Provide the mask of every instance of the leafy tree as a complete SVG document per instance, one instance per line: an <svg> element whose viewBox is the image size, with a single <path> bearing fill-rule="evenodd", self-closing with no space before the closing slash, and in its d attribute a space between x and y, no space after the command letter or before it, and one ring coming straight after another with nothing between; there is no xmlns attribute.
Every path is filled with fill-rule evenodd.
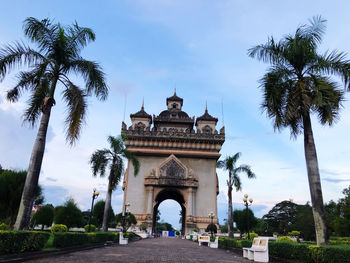
<svg viewBox="0 0 350 263"><path fill-rule="evenodd" d="M245 209L241 210L234 210L233 214L234 222L235 222L238 229L240 230L241 234L244 232L246 232L248 228L248 219L249 221L249 227L250 231L256 226L258 222L254 215L253 211L252 210L248 208L248 217Z"/></svg>
<svg viewBox="0 0 350 263"><path fill-rule="evenodd" d="M216 224L212 223L208 224L208 225L206 229L206 232L215 233L216 235L217 231L217 227Z"/></svg>
<svg viewBox="0 0 350 263"><path fill-rule="evenodd" d="M123 230L123 233L127 232L128 229L132 226L137 224L137 222L136 218L132 213L128 212L125 215L125 217L123 217L122 213L117 214L116 217L116 221L118 225L122 226Z"/></svg>
<svg viewBox="0 0 350 263"><path fill-rule="evenodd" d="M36 212L34 214L31 220L32 224L35 225L41 224L42 226L42 231L44 228L44 226L51 226L53 221L54 215L54 207L50 204L46 204L48 205L43 206Z"/></svg>
<svg viewBox="0 0 350 263"><path fill-rule="evenodd" d="M228 233L228 225L226 221L224 225L220 225L221 234L222 233Z"/></svg>
<svg viewBox="0 0 350 263"><path fill-rule="evenodd" d="M268 225L267 221L263 220L265 219L260 218L256 218L257 223L256 224L252 229L255 232L261 236L267 236L269 231L268 229Z"/></svg>
<svg viewBox="0 0 350 263"><path fill-rule="evenodd" d="M108 223L109 215L111 208L111 202L112 192L114 191L121 180L123 174L124 168L124 158L130 160L133 165L134 169L134 175L136 176L139 170L140 165L138 159L132 154L126 150L124 143L125 137L123 136L117 137L109 136L108 141L110 145L110 149L96 150L91 157L90 162L94 177L99 173L101 177L104 177L107 166L108 166L109 170L108 184L105 207L104 210L103 223L102 225L103 231L108 232Z"/></svg>
<svg viewBox="0 0 350 263"><path fill-rule="evenodd" d="M25 171L19 171L9 170L3 169L0 173L0 221L8 221L11 227L15 223L16 217L20 204L21 196L24 186L26 178L27 172ZM40 205L43 203L44 199L40 185L35 188L34 197L34 204Z"/></svg>
<svg viewBox="0 0 350 263"><path fill-rule="evenodd" d="M229 237L233 238L233 220L232 216L233 212L232 205L232 192L234 186L237 192L238 191L242 189L241 184L241 180L239 176L239 174L243 172L244 174L245 172L249 179L250 178L255 178L255 174L251 170L250 166L244 164L237 167L237 162L239 158L242 154L238 152L233 156L226 157L226 159L225 160L221 160L217 162L217 167L228 171L229 175L229 177L227 181L228 191L228 227Z"/></svg>
<svg viewBox="0 0 350 263"><path fill-rule="evenodd" d="M102 225L103 221L104 210L105 206L105 201L103 200L99 200L94 206L92 214L92 219L93 221L99 229ZM114 212L112 207L109 214L109 222L113 221L114 217L115 217Z"/></svg>
<svg viewBox="0 0 350 263"><path fill-rule="evenodd" d="M173 226L169 223L165 222L157 222L157 228L158 232L165 231L174 231L174 230Z"/></svg>
<svg viewBox="0 0 350 263"><path fill-rule="evenodd" d="M293 226L291 227L295 228L292 230L297 230L301 232L301 237L305 240L315 240L315 229L312 210L312 208L308 203L304 205L298 205L297 208L296 220Z"/></svg>
<svg viewBox="0 0 350 263"><path fill-rule="evenodd" d="M277 232L284 235L293 230L293 225L295 224L297 215L297 209L298 205L290 201L282 201L274 206L267 214L263 216L263 219L267 221L268 225L269 233L270 234L274 232Z"/></svg>
<svg viewBox="0 0 350 263"><path fill-rule="evenodd" d="M277 43L273 37L268 38L267 43L251 48L248 53L251 57L267 62L272 65L261 80L261 86L263 90L263 99L262 108L267 111L267 115L272 118L274 127L279 130L285 127L290 127L291 135L295 137L304 132L304 149L315 225L317 244L322 245L327 243L325 215L316 149L313 134L310 114L316 113L322 125L331 125L337 120L344 92L338 88L338 84L328 77L331 75L337 75L341 77L349 89L350 66L349 61L345 59L345 54L337 51L327 52L323 55L317 54L317 47L321 42L325 28L325 21L320 17L314 17L310 24L298 27L294 34L285 36Z"/></svg>
<svg viewBox="0 0 350 263"><path fill-rule="evenodd" d="M27 177L15 226L18 231L29 227L32 206L34 199L34 190L37 186L45 147L46 137L52 106L56 103L54 98L55 92L60 82L63 99L67 104L66 130L66 138L71 145L75 143L81 132L81 128L86 118L87 104L86 97L94 94L98 99L106 100L108 91L101 68L96 62L86 60L80 56L81 50L90 42L95 40L95 35L91 29L82 27L75 23L71 26L63 26L48 19L38 20L29 16L24 22L24 35L39 48L36 50L20 42L5 46L0 51L0 82L14 66L26 66L28 71L21 71L18 75L18 82L7 94L7 99L11 102L16 102L25 90L31 93L28 103L28 107L24 113L24 120L33 126L41 116L40 124L30 160ZM82 76L86 84L84 89L77 86L68 76L72 73Z"/></svg>
<svg viewBox="0 0 350 263"><path fill-rule="evenodd" d="M68 199L63 206L56 207L55 209L54 220L55 224L63 224L67 226L68 228L75 227L79 227L83 225L83 216L81 211L78 207L76 203L73 199Z"/></svg>

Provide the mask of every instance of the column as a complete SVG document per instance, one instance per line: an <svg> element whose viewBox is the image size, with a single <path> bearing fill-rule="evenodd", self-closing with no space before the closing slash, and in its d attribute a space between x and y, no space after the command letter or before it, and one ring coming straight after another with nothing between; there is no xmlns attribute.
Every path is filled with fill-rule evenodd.
<svg viewBox="0 0 350 263"><path fill-rule="evenodd" d="M153 211L153 199L154 191L153 186L148 186L146 187L147 197L147 209L146 213L150 215L152 215Z"/></svg>

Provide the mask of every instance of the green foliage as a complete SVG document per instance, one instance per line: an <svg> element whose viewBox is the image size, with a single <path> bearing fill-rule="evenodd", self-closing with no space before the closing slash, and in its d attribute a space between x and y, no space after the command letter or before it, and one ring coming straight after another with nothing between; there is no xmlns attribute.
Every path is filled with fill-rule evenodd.
<svg viewBox="0 0 350 263"><path fill-rule="evenodd" d="M193 228L192 231L194 232L198 232L198 229L197 228Z"/></svg>
<svg viewBox="0 0 350 263"><path fill-rule="evenodd" d="M247 215L246 209L240 210L234 210L233 215L233 219L236 224L237 228L239 229L241 233L243 233L247 231L247 220L249 220L249 228L250 230L254 228L257 225L258 221L255 217L253 212L252 210L248 208L248 218Z"/></svg>
<svg viewBox="0 0 350 263"><path fill-rule="evenodd" d="M140 230L142 231L146 231L147 229L147 224L146 223L142 223L140 226Z"/></svg>
<svg viewBox="0 0 350 263"><path fill-rule="evenodd" d="M0 220L4 222L7 218L11 227L15 222L18 211L24 185L26 179L27 171L2 170L0 174ZM39 184L36 188L34 195L34 204L40 205L43 201L42 190Z"/></svg>
<svg viewBox="0 0 350 263"><path fill-rule="evenodd" d="M252 240L244 239L242 240L241 241L241 246L244 247L251 247L252 245Z"/></svg>
<svg viewBox="0 0 350 263"><path fill-rule="evenodd" d="M44 227L44 225L49 226L51 226L53 221L54 215L54 207L50 204L43 206L35 213L34 214L31 220L32 224L35 225L41 224L42 226L42 230Z"/></svg>
<svg viewBox="0 0 350 263"><path fill-rule="evenodd" d="M51 234L47 232L29 231L0 231L0 254L19 253L29 251L37 251L42 249L45 245Z"/></svg>
<svg viewBox="0 0 350 263"><path fill-rule="evenodd" d="M175 233L177 236L181 234L180 233L179 231L175 231L177 232Z"/></svg>
<svg viewBox="0 0 350 263"><path fill-rule="evenodd" d="M82 245L89 243L89 238L88 234L84 233L71 232L59 233L59 232L54 234L54 239L53 243L54 247L60 248L73 246Z"/></svg>
<svg viewBox="0 0 350 263"><path fill-rule="evenodd" d="M224 225L220 225L221 234L222 233L228 233L228 226L227 221Z"/></svg>
<svg viewBox="0 0 350 263"><path fill-rule="evenodd" d="M308 249L308 245L295 242L281 241L277 242L269 241L269 254L283 259L296 260L302 262L312 262L310 250Z"/></svg>
<svg viewBox="0 0 350 263"><path fill-rule="evenodd" d="M105 201L103 200L99 200L94 206L92 214L92 222L94 222L98 228L100 228L102 227L104 212L105 205ZM109 218L108 222L112 222L114 220L115 216L114 212L112 207L111 206L109 213ZM115 227L115 226L116 225L112 226Z"/></svg>
<svg viewBox="0 0 350 263"><path fill-rule="evenodd" d="M103 243L107 241L115 241L115 234L110 232L97 232L95 233L85 233L88 235L89 243Z"/></svg>
<svg viewBox="0 0 350 263"><path fill-rule="evenodd" d="M253 238L260 236L256 233L253 232L249 233L251 241L253 239L255 239Z"/></svg>
<svg viewBox="0 0 350 263"><path fill-rule="evenodd" d="M210 232L217 233L217 226L213 223L211 223L207 226L206 231L207 232L209 232L212 233Z"/></svg>
<svg viewBox="0 0 350 263"><path fill-rule="evenodd" d="M51 227L51 232L54 233L58 233L67 232L68 230L67 226L62 224L57 224Z"/></svg>
<svg viewBox="0 0 350 263"><path fill-rule="evenodd" d="M158 222L156 223L156 227L158 231L158 232L165 231L173 231L174 229L170 223L164 222Z"/></svg>
<svg viewBox="0 0 350 263"><path fill-rule="evenodd" d="M56 207L55 211L54 220L55 224L63 224L67 226L68 228L73 227L78 227L82 226L83 222L83 218L82 213L73 199L69 199L65 202L64 206Z"/></svg>
<svg viewBox="0 0 350 263"><path fill-rule="evenodd" d="M3 223L1 223L0 226L0 230L9 230L9 226L7 224Z"/></svg>
<svg viewBox="0 0 350 263"><path fill-rule="evenodd" d="M136 225L137 223L136 217L131 213L129 212L127 213L126 214L124 219L121 212L117 215L116 216L116 221L118 225L122 226L124 234L132 225Z"/></svg>
<svg viewBox="0 0 350 263"><path fill-rule="evenodd" d="M96 226L92 224L90 224L90 232L95 232L96 228ZM84 226L85 232L89 232L89 224L88 224Z"/></svg>
<svg viewBox="0 0 350 263"><path fill-rule="evenodd" d="M290 232L288 232L289 237L290 236L296 237L300 236L300 232L295 230L294 230Z"/></svg>
<svg viewBox="0 0 350 263"><path fill-rule="evenodd" d="M294 240L287 236L280 236L279 238L278 236L277 242L296 242Z"/></svg>

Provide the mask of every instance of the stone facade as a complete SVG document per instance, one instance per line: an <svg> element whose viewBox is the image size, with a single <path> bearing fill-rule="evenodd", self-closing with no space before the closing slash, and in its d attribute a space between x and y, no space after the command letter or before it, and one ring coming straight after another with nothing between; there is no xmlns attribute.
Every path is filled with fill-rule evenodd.
<svg viewBox="0 0 350 263"><path fill-rule="evenodd" d="M210 116L206 108L204 115L196 119L196 130L194 130L195 117L191 118L182 110L183 98L176 97L176 93L171 97L167 98L167 110L152 118L145 112L143 105L139 112L131 115L132 124L128 129L125 123L122 123L122 132L127 138L125 144L128 150L138 157L141 165L139 174L135 177L132 164L129 162L124 178L123 186L124 194L123 207L126 203L130 203L129 210L137 217L138 225L146 223L150 230L154 231L155 218L159 204L166 199L176 200L182 208L184 233L189 233L195 227L203 231L210 222L208 215L212 211L216 214L213 222L217 223L217 195L219 191L216 170L216 162L220 155L220 150L225 140L224 127L219 134L216 128L217 119Z"/></svg>

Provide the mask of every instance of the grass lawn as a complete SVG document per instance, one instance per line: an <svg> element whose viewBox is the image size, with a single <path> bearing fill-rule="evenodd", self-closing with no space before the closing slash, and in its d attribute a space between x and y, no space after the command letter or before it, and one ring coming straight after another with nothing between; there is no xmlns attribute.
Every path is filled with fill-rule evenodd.
<svg viewBox="0 0 350 263"><path fill-rule="evenodd" d="M58 250L60 249L58 249L53 246L54 235L51 233L50 237L42 250L43 251Z"/></svg>

